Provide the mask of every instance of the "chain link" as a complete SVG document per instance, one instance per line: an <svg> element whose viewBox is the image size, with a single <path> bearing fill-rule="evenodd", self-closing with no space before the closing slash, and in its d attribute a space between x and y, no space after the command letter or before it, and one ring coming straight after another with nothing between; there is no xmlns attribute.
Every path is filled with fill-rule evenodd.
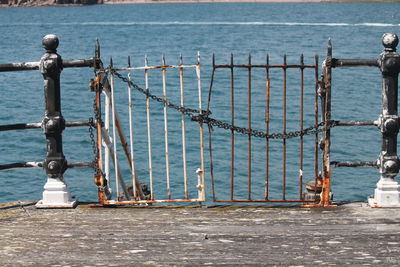
<svg viewBox="0 0 400 267"><path fill-rule="evenodd" d="M258 130L240 127L216 120L212 118L206 117L199 115L198 118L192 119L195 121L200 121L203 123L207 124L212 127L214 126L220 128L232 131L238 133L246 135L250 135L258 138L279 139L288 139L293 138L320 133L328 129L330 129L336 126L336 121L331 120L327 125L325 122L320 122L315 126L311 126L302 130L295 131L284 133L276 133L268 134L265 132ZM328 125L325 127L323 126Z"/></svg>
<svg viewBox="0 0 400 267"><path fill-rule="evenodd" d="M92 167L95 171L95 175L101 175L106 181L106 176L104 172L99 168L98 159L99 161L99 150L96 144L96 142L94 134L94 129L96 126L94 121L92 117L90 117L89 120L89 135L92 148L94 156L94 161L93 159ZM94 112L95 118L96 116L96 121L101 123L102 124L100 112L96 104L96 100L94 100L93 106Z"/></svg>
<svg viewBox="0 0 400 267"><path fill-rule="evenodd" d="M103 126L103 123L101 119L101 115L100 111L97 106L96 101L96 99L94 99L93 104L93 111L95 116L96 122L100 122L101 126Z"/></svg>
<svg viewBox="0 0 400 267"><path fill-rule="evenodd" d="M157 102L165 104L168 107L176 110L187 116L192 117L196 114L211 115L210 111L194 109L189 108L179 105L177 105L169 101L165 100L162 98L150 93L149 90L142 88L134 83L128 78L123 76L119 73L113 69L111 69L111 72L124 82L126 83L132 88L140 92L153 100L157 101Z"/></svg>
<svg viewBox="0 0 400 267"><path fill-rule="evenodd" d="M176 110L189 117L193 121L195 121L209 125L211 128L214 127L225 129L234 132L242 134L249 135L260 138L277 139L286 139L298 137L319 133L334 127L338 124L333 120L328 121L328 123L322 122L317 124L301 130L284 133L276 133L268 134L265 132L258 130L240 127L218 120L209 117L212 113L208 109L207 111L188 108L178 105L172 103L154 95L150 94L149 90L144 89L137 85L127 78L123 76L114 69L109 69L113 74L124 82L128 84L128 86L142 93L147 97L164 104L168 107L172 108Z"/></svg>

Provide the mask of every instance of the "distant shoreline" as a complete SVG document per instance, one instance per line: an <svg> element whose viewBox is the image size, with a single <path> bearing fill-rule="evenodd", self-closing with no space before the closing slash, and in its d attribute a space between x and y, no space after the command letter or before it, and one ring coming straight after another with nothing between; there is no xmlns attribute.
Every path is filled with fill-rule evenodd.
<svg viewBox="0 0 400 267"><path fill-rule="evenodd" d="M148 3L154 4L161 3L159 4L168 3L238 3L245 2L249 3L264 2L273 2L277 3L284 2L323 2L332 1L330 0L131 0L127 1L115 1L105 2L104 4L108 5L119 4L144 4Z"/></svg>
<svg viewBox="0 0 400 267"><path fill-rule="evenodd" d="M394 2L392 3L400 2L400 0L128 0L126 1L106 1L102 4L107 5L134 4L168 4L172 3L175 4L183 3L181 4L192 3L312 3L335 2L339 3L350 2L383 2L387 3ZM5 7L23 7L46 6L84 6L81 4L51 4L47 1L43 1L45 2L35 4L21 5L22 6L3 4L0 3L0 8Z"/></svg>
<svg viewBox="0 0 400 267"><path fill-rule="evenodd" d="M104 2L105 5L122 4L154 4L161 3L159 4L168 3L310 3L333 2L388 2L386 3L393 2L400 2L400 0L130 0L126 1L110 1Z"/></svg>

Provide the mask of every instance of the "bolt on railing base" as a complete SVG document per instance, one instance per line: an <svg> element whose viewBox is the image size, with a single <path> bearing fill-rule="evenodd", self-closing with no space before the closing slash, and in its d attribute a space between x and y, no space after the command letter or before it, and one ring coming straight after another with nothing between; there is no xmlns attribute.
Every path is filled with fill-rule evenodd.
<svg viewBox="0 0 400 267"><path fill-rule="evenodd" d="M397 181L389 178L381 178L377 184L377 188L375 189L374 196L369 198L368 201L369 206L375 208L386 208L384 207L393 208L400 208L400 186Z"/></svg>
<svg viewBox="0 0 400 267"><path fill-rule="evenodd" d="M75 208L79 202L77 200L72 198L68 189L68 186L62 180L58 179L48 178L48 180L44 187L43 199L36 203L36 208Z"/></svg>

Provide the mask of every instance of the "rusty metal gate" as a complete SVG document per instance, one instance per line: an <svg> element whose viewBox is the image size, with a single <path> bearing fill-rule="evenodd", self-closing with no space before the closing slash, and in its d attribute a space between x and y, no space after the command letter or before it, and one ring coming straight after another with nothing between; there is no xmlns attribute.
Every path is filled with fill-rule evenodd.
<svg viewBox="0 0 400 267"><path fill-rule="evenodd" d="M98 137L97 148L102 151L101 142L106 143L104 166L105 173L98 171L98 177L107 177L107 186L110 186L110 168L108 164L110 158L114 166L117 200L111 200L103 193L111 190L98 182L100 202L109 205L148 203L183 202L202 202L207 200L205 196L205 167L203 133L203 124L208 126L209 165L212 202L290 202L307 203L328 206L330 198L330 178L329 161L330 129L334 125L330 119L330 68L323 67L322 80L319 76L318 56L314 57L312 64L305 64L303 54L297 64L288 64L286 54L282 64L271 64L268 55L264 64L253 64L250 55L246 64L234 64L233 54L229 64L223 65L216 64L214 55L212 63L212 71L206 107L203 111L199 56L196 65L184 65L181 57L178 65L167 65L163 56L161 65L149 66L147 56L143 67L132 67L128 57L128 68L115 68L111 60L109 68L97 70L96 84L97 99L96 116ZM133 124L139 120L137 111L136 117L132 122L132 89L140 94L146 105L142 107L146 120L141 128L146 127L148 165L144 176L138 175L135 165L133 133ZM186 130L185 117L197 123L200 131L198 164L197 194L196 198L189 197L186 151ZM168 108L176 111L180 114L182 151L171 156L177 158L180 153L183 161L181 174L175 172L172 177L183 182L174 186L183 188L174 196L171 194L170 151ZM128 89L127 95L129 111L129 146L125 138L117 111L114 83L116 78L126 84ZM196 110L184 105L183 69L195 69L198 104ZM117 146L117 137L116 130L131 170L132 186L127 186L119 169ZM163 134L152 134L152 126L150 100L162 103L163 109L158 115L163 115ZM158 158L162 158L166 161L159 169L165 169L158 179L154 180L153 147L152 141L155 137L163 140L157 146L164 146L164 151L157 154ZM177 70L179 74L180 99L172 100L173 96L167 96L167 72ZM241 162L237 163L235 150L240 150L244 142L247 147L246 160L246 192L243 194L243 175L237 166L244 166ZM221 150L227 152L227 148L215 148L214 138L230 140L229 156L231 161L227 164L225 154L222 164L215 155ZM271 157L276 157L276 142L281 142L281 179L271 173ZM212 106L217 94L224 101L229 98L229 104L230 116L227 120L220 108L216 113ZM151 71L158 71L162 97L156 95L157 87L151 88L149 78ZM241 117L236 115L237 106L235 94L237 87L246 92L246 100L239 110ZM220 90L226 81L218 82L220 71L229 71L229 90ZM296 138L298 152L296 161L288 160L288 146L292 147ZM105 92L105 125L101 119L100 91ZM253 104L259 114L261 109L263 116L262 123L253 119L252 113ZM280 123L282 127L279 132L273 132L276 122L275 113L281 114ZM252 167L254 163L265 166L265 174L261 176ZM298 101L296 118L288 118L288 113L293 114L293 101ZM264 153L265 157L260 164L260 139L265 148ZM229 179L214 170L225 170L229 164ZM136 73L141 71L144 75L143 88L137 84L140 79ZM287 168L298 170L298 178L288 175ZM281 86L270 80L278 75L281 77ZM165 179L164 185L156 188L153 183ZM297 90L298 94L294 100L289 91ZM110 106L113 129L110 139ZM99 170L103 165L100 152L98 159ZM253 86L262 79L265 87ZM221 199L217 194L218 188L223 188ZM144 192L143 181L149 188L148 193ZM293 84L295 74L298 78L298 84ZM253 192L263 190L261 197ZM246 127L238 127L244 120ZM280 197L275 193L280 186ZM281 105L278 113L275 105ZM243 113L247 113L247 118L243 120ZM235 75L241 71L246 73L241 75ZM239 198L234 194L239 190ZM246 84L243 90L243 79ZM257 147L254 153L254 143ZM119 192L120 186L124 192Z"/></svg>
<svg viewBox="0 0 400 267"><path fill-rule="evenodd" d="M188 125L184 120L203 114L200 68L200 55L198 55L196 63L191 65L184 65L182 55L177 65L167 65L163 55L161 65L149 65L149 60L145 56L145 65L136 67L130 65L132 60L128 57L128 66L123 68L114 67L111 59L109 68L103 68L102 62L96 72L96 76L92 86L96 94L95 111L97 134L97 143L92 135L93 143L97 144L97 168L96 183L99 187L99 200L102 205L144 204L155 203L182 202L205 202L203 124L198 124L198 137L194 139L186 128L190 127L193 133L193 125ZM125 182L119 159L118 147L121 147L128 162L131 183ZM197 94L197 108L193 109L185 107L185 93L192 96ZM121 109L117 112L117 102L118 98L126 100L129 116L119 116ZM184 71L192 82L189 91L185 90ZM167 75L178 77L178 83L170 87ZM116 85L116 79L128 88L126 92L121 92ZM169 119L168 112L170 107L180 119ZM110 194L112 184L115 184L116 194L116 200L112 200ZM129 145L123 129L124 125L129 125ZM193 145L187 150L187 142L193 143L198 142L197 151L193 151ZM180 139L181 145L179 149L172 150L173 145L177 143L175 139ZM104 95L104 124L102 118L102 91ZM110 162L114 165L114 175L110 171ZM151 100L159 103L152 108ZM167 90L174 90L175 94L167 94ZM137 86L138 81L144 83L143 87ZM143 130L141 136L133 138ZM136 148L145 142L146 146ZM173 97L179 90L178 97ZM171 103L171 97L176 101ZM147 161L147 167L142 164ZM175 165L175 171L170 171ZM104 143L104 161L103 158L103 148ZM158 98L157 93L162 96ZM122 117L128 119L123 121ZM110 179L115 176L115 180ZM152 83L157 85L153 87Z"/></svg>
<svg viewBox="0 0 400 267"><path fill-rule="evenodd" d="M178 65L166 65L164 56L161 65L149 66L146 58L144 67L131 67L128 59L128 68L114 68L111 60L109 68L103 69L101 62L97 64L96 77L93 86L96 96L95 112L97 125L97 152L101 150L101 142L106 142L109 152L113 151L109 146L107 115L104 128L101 119L100 91L104 91L106 95L106 107L112 106L114 157L117 197L117 201L112 201L107 194L109 183L103 183L109 175L106 154L105 176L102 170L101 152L97 155L96 182L99 187L100 204L113 204L173 202L202 202L207 200L205 196L205 166L203 132L203 124L208 126L209 165L212 202L264 202L301 203L311 206L331 206L331 167L378 167L381 174L381 180L375 192L375 198L370 200L370 206L399 206L397 183L394 179L400 169L396 150L398 129L397 102L399 59L396 49L398 38L395 34L388 33L383 36L384 51L378 59L366 60L336 59L332 57L332 43L328 41L327 56L323 63L320 78L318 56L306 65L303 54L298 62L290 65L285 54L281 64L272 63L268 55L263 63L254 63L250 54L246 63L236 64L232 54L228 64L217 64L214 55L212 61L212 70L206 108L203 110L199 56L196 64L185 66L181 58ZM382 113L377 121L335 121L331 119L331 88L332 68L363 66L380 67L382 74ZM331 128L336 126L378 126L382 133L382 151L377 161L363 162L330 162ZM131 88L145 95L146 122L147 130L149 192L139 182L135 167L133 145ZM166 194L156 198L153 176L151 123L150 118L150 99L163 104L163 136L165 160ZM182 151L183 188L179 194L184 197L173 197L169 168L169 136L167 108L180 112ZM130 140L130 154L121 128L115 107L114 88L115 76L128 85ZM186 151L186 130L185 118L197 123L200 132L197 165L197 183L188 182ZM117 127L122 146L128 159L132 178L132 194L128 189L118 171L115 128ZM183 69L194 69L198 102L195 109L184 103ZM180 99L174 102L167 98L166 71L178 70L179 76ZM161 70L162 98L150 92L149 79L149 70ZM132 81L130 71L144 71L144 89ZM188 183L195 186L196 197L189 197ZM127 78L117 71L128 71ZM125 193L118 193L120 183ZM387 183L393 190L387 193ZM107 80L108 73L111 83ZM224 146L224 141L230 145Z"/></svg>
<svg viewBox="0 0 400 267"><path fill-rule="evenodd" d="M330 79L330 70L324 67L321 82L319 78L318 56L314 57L312 64L305 64L303 54L297 64L287 64L287 55L284 55L282 64L271 64L268 54L263 64L253 64L251 54L245 64L235 64L231 54L230 63L222 65L216 63L213 57L213 68L208 103L209 110L213 99L212 95L217 93L222 94L224 99L229 99L230 117L225 119L230 123L219 122L212 119L209 123L209 144L213 202L284 202L314 203L320 201L320 205L329 205L330 182L329 167L329 138L330 129L333 125L330 119L330 84L324 82ZM219 170L228 167L218 163L219 158L215 156L213 145L213 134L231 141L224 147L228 152L224 154L225 158L229 158L229 178L223 175L219 175ZM229 88L214 88L214 83L224 75L229 76ZM294 156L297 160L288 160L288 146L295 146L298 153ZM275 174L277 167L271 169L271 156L276 164L277 157L281 159L279 166L281 173L280 177ZM288 176L287 168L298 170L298 177ZM255 171L252 167L254 163L265 166L264 171ZM222 128L229 131L217 133L216 127ZM238 149L246 155L241 157L235 154ZM258 115L252 109L255 102ZM264 81L256 84L255 77ZM310 147L305 155L305 144ZM322 152L322 162L319 158L321 146ZM305 182L308 193L303 192ZM293 83L296 75L299 83ZM242 102L241 106L237 108L238 102ZM298 101L298 105L294 105L293 101ZM264 150L264 157L259 155ZM319 138L322 131L322 138L320 142ZM227 159L222 164L227 165ZM246 188L243 193L243 184ZM239 127L240 122L244 127ZM279 194L276 188L280 188ZM304 169L309 168L311 172Z"/></svg>

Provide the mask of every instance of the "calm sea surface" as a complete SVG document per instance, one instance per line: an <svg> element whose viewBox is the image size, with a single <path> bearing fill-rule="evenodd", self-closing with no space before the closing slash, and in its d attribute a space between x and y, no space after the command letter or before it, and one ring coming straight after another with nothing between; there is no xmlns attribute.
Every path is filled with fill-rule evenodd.
<svg viewBox="0 0 400 267"><path fill-rule="evenodd" d="M297 64L303 52L306 64L314 64L314 55L319 54L319 65L325 57L327 40L332 39L334 56L338 58L376 58L382 50L380 39L384 32L400 33L400 3L236 3L232 4L206 4L114 5L73 7L0 8L0 63L31 61L38 61L44 52L41 46L41 39L45 34L56 33L60 40L59 53L65 59L88 58L93 56L96 37L101 41L101 57L107 66L111 56L115 66L125 67L130 55L134 66L144 65L144 55L148 56L150 65L161 64L161 55L165 55L167 64L177 64L181 53L186 64L195 64L197 51L201 53L203 100L205 106L211 75L211 57L214 52L218 64L228 64L232 52L236 63L246 63L251 52L253 63L264 63L266 55L270 55L270 64L281 64L285 53L289 64ZM380 111L380 72L376 69L337 69L333 75L333 120L376 120ZM41 121L43 114L43 82L39 71L12 73L1 73L0 124ZM333 132L331 160L376 160L380 150L380 132L374 128L349 129L335 128ZM62 98L63 114L66 120L84 120L93 115L91 110L93 95L86 86L93 74L90 69L67 69L62 72ZM45 139L40 130L0 132L0 164L23 161L42 161L45 156ZM38 169L4 171L0 173L0 202L24 199L40 199L43 186L46 180L43 170ZM377 170L371 168L359 169L335 169L333 173L333 191L337 200L364 200L372 193L379 176ZM230 170L230 134L223 130L214 129L213 136L214 157L217 198L228 198ZM135 153L139 179L148 182L146 133L144 97L135 91L134 98ZM182 174L180 114L169 110L171 180L173 197L182 197ZM165 167L162 105L152 102L153 161L156 187L165 188ZM64 152L68 161L92 161L89 135L86 128L64 130ZM210 105L214 118L230 121L229 71L217 71ZM83 201L96 201L96 193L91 170L69 170L64 174L73 194ZM264 130L265 88L265 70L255 70L252 74L252 127ZM252 180L253 198L262 198L265 179L265 141L253 139L252 151ZM236 139L235 198L247 198L247 137L237 135ZM271 132L282 132L282 71L271 71ZM198 131L195 123L186 119L188 147L188 176L191 197L195 196L196 168L200 167L198 157ZM299 70L289 70L288 75L288 131L299 129ZM299 140L289 140L287 155L287 198L298 197L299 153ZM271 194L274 198L280 198L282 173L282 141L272 141L270 147L270 172ZM236 125L247 126L247 70L237 72L235 76ZM313 124L314 96L313 71L305 71L305 127ZM304 180L312 180L314 176L313 137L306 137L305 141ZM196 108L197 103L197 85L194 71L186 70L186 105ZM116 86L117 101L126 132L128 132L126 86L117 81ZM179 102L178 72L168 71L168 93L171 101ZM154 94L162 95L160 72L151 72L151 89ZM205 130L207 195L210 196L210 184L208 136ZM133 72L134 81L144 87L143 72ZM122 162L124 177L129 178L128 166ZM163 192L155 197L165 197Z"/></svg>

